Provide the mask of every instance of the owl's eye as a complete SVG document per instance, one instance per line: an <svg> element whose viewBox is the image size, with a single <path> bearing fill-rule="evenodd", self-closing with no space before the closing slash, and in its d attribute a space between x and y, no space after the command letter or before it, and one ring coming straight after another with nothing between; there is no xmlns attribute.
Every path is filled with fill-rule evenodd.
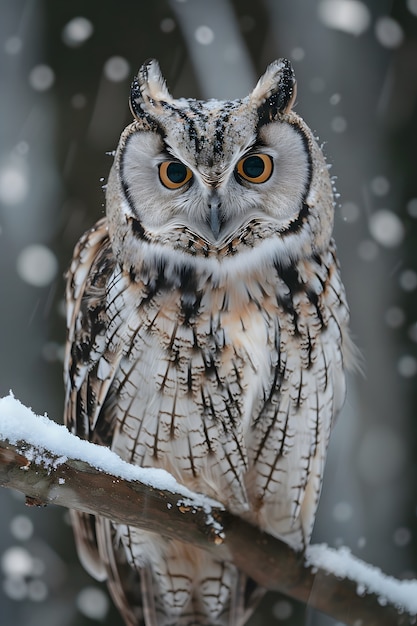
<svg viewBox="0 0 417 626"><path fill-rule="evenodd" d="M273 162L271 157L266 154L252 154L245 157L238 162L237 167L237 172L240 177L249 182L254 183L262 183L267 181L271 176L273 169Z"/></svg>
<svg viewBox="0 0 417 626"><path fill-rule="evenodd" d="M159 165L159 176L161 181L164 186L170 189L178 189L187 183L192 177L192 171L184 164L178 161L165 161Z"/></svg>

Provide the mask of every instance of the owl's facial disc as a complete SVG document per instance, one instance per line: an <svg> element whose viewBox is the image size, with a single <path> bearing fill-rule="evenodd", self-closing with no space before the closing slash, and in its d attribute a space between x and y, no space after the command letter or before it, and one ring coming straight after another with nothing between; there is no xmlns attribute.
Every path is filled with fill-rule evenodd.
<svg viewBox="0 0 417 626"><path fill-rule="evenodd" d="M221 139L214 137L216 127L222 119L211 107L210 114L199 127L194 119L194 127L198 141L190 142L188 138L189 126L165 122L163 132L133 128L127 137L121 157L121 177L126 198L133 214L145 229L157 236L172 236L186 228L216 247L257 223L277 224L277 229L282 229L298 217L310 184L310 165L305 138L298 128L284 120L268 123L257 129L255 115L242 117L247 123L247 129L237 123L232 127L224 127ZM239 102L239 111L247 109Z"/></svg>

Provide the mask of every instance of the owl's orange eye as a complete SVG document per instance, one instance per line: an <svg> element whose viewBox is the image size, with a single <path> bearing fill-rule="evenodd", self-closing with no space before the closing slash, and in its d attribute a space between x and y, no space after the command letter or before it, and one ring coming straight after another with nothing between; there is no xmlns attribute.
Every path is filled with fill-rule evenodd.
<svg viewBox="0 0 417 626"><path fill-rule="evenodd" d="M273 162L271 157L266 154L252 154L245 157L240 160L237 165L237 172L240 177L249 182L254 183L262 183L267 181L271 176L273 169Z"/></svg>
<svg viewBox="0 0 417 626"><path fill-rule="evenodd" d="M187 183L192 177L192 171L184 164L178 161L165 161L159 165L159 176L161 181L164 186L170 189L178 189Z"/></svg>

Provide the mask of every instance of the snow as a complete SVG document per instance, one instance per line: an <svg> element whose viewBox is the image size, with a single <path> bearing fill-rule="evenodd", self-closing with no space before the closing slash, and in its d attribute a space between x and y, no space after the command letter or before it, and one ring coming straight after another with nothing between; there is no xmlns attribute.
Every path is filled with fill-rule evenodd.
<svg viewBox="0 0 417 626"><path fill-rule="evenodd" d="M412 615L417 615L417 580L398 580L385 574L377 567L367 564L353 556L347 547L342 547L338 549L333 549L324 544L308 546L306 553L306 565L324 570L340 578L346 578L357 583L357 593L362 596L365 592L377 594L380 605L392 604L400 611L404 611Z"/></svg>
<svg viewBox="0 0 417 626"><path fill-rule="evenodd" d="M13 445L17 445L23 441L33 447L31 451L26 450L25 455L28 459L45 465L54 469L69 459L84 461L99 470L119 477L128 481L137 481L150 486L157 490L163 490L178 494L182 497L177 506L202 507L207 514L213 507L223 509L222 505L206 496L192 492L176 481L173 476L164 470L155 468L143 468L129 464L109 449L80 439L68 431L66 427L58 424L49 419L46 415L40 416L36 415L13 396L12 392L7 396L0 399L0 439L8 441ZM51 462L50 453L55 458Z"/></svg>

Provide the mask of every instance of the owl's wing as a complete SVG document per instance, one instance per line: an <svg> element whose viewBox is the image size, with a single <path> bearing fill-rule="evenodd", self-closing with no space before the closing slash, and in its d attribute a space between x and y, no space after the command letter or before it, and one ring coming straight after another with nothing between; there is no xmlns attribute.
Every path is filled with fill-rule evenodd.
<svg viewBox="0 0 417 626"><path fill-rule="evenodd" d="M76 246L72 262L67 277L66 299L67 303L67 341L64 365L64 380L66 388L65 423L69 429L83 439L90 439L114 375L120 355L112 354L106 349L105 332L107 318L106 307L106 291L108 280L114 269L116 263L109 241L106 219L103 218L84 234Z"/></svg>
<svg viewBox="0 0 417 626"><path fill-rule="evenodd" d="M64 368L64 379L66 390L64 420L69 430L81 438L105 444L112 431L112 424L101 410L104 404L120 358L118 354L112 353L106 348L104 331L106 327L106 288L108 280L114 269L115 262L108 236L106 221L104 217L82 237L75 248L73 259L67 277L67 341ZM99 580L105 580L107 573L98 552L95 517L91 515L71 512L78 553L81 561L89 573Z"/></svg>

